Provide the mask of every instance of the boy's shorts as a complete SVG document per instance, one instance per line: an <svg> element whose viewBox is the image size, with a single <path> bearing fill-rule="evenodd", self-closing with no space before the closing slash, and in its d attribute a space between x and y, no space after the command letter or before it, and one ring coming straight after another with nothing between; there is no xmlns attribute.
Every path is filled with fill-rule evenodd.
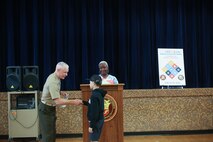
<svg viewBox="0 0 213 142"><path fill-rule="evenodd" d="M96 125L96 129L92 132L94 133L89 133L90 140L93 141L98 141L100 137L102 130L104 122L104 119L100 120L99 120Z"/></svg>

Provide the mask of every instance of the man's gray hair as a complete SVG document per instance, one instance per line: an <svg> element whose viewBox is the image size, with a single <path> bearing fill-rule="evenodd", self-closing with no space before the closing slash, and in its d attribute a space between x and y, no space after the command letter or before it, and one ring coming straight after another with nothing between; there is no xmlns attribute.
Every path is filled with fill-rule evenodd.
<svg viewBox="0 0 213 142"><path fill-rule="evenodd" d="M56 66L56 70L59 69L60 69L64 68L69 69L69 65L66 63L62 61L60 62L58 62Z"/></svg>
<svg viewBox="0 0 213 142"><path fill-rule="evenodd" d="M107 66L108 68L108 63L105 61L101 61L99 64L99 68L101 64L103 64Z"/></svg>

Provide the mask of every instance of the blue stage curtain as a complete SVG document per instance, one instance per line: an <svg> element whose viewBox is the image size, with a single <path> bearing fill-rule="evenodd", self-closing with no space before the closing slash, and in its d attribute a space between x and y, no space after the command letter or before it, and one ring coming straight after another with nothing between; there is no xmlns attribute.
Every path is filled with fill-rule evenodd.
<svg viewBox="0 0 213 142"><path fill-rule="evenodd" d="M49 74L55 70L55 66L57 62L62 61L67 62L70 66L69 76L63 82L62 89L67 90L79 89L80 83L88 83L85 79L95 73L99 74L98 63L102 60L106 60L109 64L110 73L116 76L120 83L125 83L125 89L150 89L159 88L157 52L157 48L183 48L184 54L186 81L186 87L190 88L195 87L213 87L213 61L211 57L213 54L213 6L210 0L0 0L0 45L1 49L0 56L0 91L6 91L6 66L28 66L35 65L39 66L39 74L40 86L42 86Z"/></svg>

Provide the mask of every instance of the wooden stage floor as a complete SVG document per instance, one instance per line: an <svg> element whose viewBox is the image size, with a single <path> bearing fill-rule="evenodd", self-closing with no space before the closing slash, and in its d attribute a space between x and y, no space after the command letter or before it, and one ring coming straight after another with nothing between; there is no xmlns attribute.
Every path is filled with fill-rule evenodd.
<svg viewBox="0 0 213 142"><path fill-rule="evenodd" d="M160 135L136 136L125 136L124 138L124 142L213 142L213 134L199 134L194 135ZM56 142L83 142L82 138L58 138ZM14 142L35 142L35 140L23 139L14 139ZM0 138L0 142L7 142L7 140L1 140Z"/></svg>
<svg viewBox="0 0 213 142"><path fill-rule="evenodd" d="M213 142L213 134L205 134L200 135L176 135L168 136L170 135L164 136L166 135L162 136L125 136L124 138L124 142ZM82 138L77 138L75 139L58 139L57 142L82 142Z"/></svg>

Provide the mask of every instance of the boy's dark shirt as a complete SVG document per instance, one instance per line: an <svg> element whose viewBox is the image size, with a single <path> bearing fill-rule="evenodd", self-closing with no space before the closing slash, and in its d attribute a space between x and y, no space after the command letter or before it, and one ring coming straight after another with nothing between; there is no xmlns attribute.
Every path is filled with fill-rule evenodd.
<svg viewBox="0 0 213 142"><path fill-rule="evenodd" d="M90 98L90 102L88 101L83 101L83 104L87 106L88 106L88 110L87 115L88 121L90 121L90 125L89 127L93 129L94 132L95 130L95 126L96 126L95 124L101 119L103 119L104 115L103 117L104 107L104 96L105 96L107 92L105 90L98 88L94 90L93 89L92 94Z"/></svg>

